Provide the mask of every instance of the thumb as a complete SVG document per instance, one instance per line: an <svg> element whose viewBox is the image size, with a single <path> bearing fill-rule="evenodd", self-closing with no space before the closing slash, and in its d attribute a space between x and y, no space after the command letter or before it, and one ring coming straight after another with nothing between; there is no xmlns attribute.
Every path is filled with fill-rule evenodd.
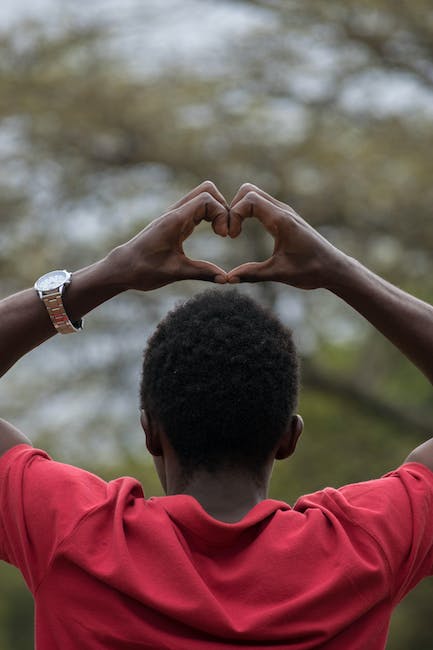
<svg viewBox="0 0 433 650"><path fill-rule="evenodd" d="M180 275L182 275L182 279L191 279L208 281L223 284L227 282L227 273L215 264L201 260L192 260L185 255L183 262Z"/></svg>
<svg viewBox="0 0 433 650"><path fill-rule="evenodd" d="M241 265L231 270L227 275L227 281L232 284L242 282L256 282L273 280L273 259L271 258L263 262L252 262Z"/></svg>

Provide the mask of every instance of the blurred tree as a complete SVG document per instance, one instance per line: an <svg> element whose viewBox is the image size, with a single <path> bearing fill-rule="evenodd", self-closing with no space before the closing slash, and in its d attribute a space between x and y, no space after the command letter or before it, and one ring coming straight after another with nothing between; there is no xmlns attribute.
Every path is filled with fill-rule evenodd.
<svg viewBox="0 0 433 650"><path fill-rule="evenodd" d="M431 246L433 111L432 13L426 0L392 3L388 0L362 3L333 1L238 0L231 4L262 12L261 25L233 42L225 42L217 66L206 68L206 51L198 67L172 60L153 73L133 69L110 48L110 34L97 24L59 29L48 34L37 24L28 24L0 37L0 267L3 295L27 285L50 267L75 268L89 263L132 234L192 186L209 176L230 196L247 179L288 202L334 242L399 285L430 301L433 297ZM305 293L278 286L240 287L268 303L294 328L304 359L302 411L308 428L295 462L279 466L273 482L273 496L294 500L300 492L376 476L399 464L420 437L429 435L432 417L431 388L398 354L347 308L325 292ZM62 460L77 462L110 477L119 472L139 474L136 455L145 451L136 413L140 352L149 330L174 302L199 288L195 283L186 283L144 296L131 293L106 306L88 319L86 333L78 340L53 340L20 364L3 380L0 398L2 416L14 419L42 446ZM200 227L186 248L192 255L213 259L228 268L250 258L261 259L269 254L272 242L253 222L234 243L212 237L207 226ZM419 616L432 592L428 584L404 604L390 648L429 647L427 623ZM149 468L142 477L149 493L156 489L155 476ZM5 640L2 647L20 648L19 643Z"/></svg>

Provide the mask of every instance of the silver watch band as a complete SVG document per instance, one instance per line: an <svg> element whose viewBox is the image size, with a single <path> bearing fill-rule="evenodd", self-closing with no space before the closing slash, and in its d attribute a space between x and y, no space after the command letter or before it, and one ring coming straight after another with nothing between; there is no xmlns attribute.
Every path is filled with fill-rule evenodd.
<svg viewBox="0 0 433 650"><path fill-rule="evenodd" d="M81 325L82 321L74 325L70 320L65 310L62 299L62 296L59 290L54 291L49 293L44 293L41 298L46 307L51 320L58 333L63 334L74 333L81 329Z"/></svg>
<svg viewBox="0 0 433 650"><path fill-rule="evenodd" d="M70 285L72 276L69 271L62 269L48 272L37 280L34 287L46 308L52 323L58 333L63 334L67 334L76 332L82 329L82 319L76 322L71 322L66 311L63 303L62 296L66 288Z"/></svg>

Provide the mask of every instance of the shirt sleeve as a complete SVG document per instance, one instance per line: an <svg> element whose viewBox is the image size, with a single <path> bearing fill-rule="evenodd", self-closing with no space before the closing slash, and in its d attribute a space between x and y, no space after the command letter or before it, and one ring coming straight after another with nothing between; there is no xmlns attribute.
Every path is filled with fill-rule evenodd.
<svg viewBox="0 0 433 650"><path fill-rule="evenodd" d="M384 564L389 573L390 595L396 605L421 579L433 573L433 472L424 465L410 462L379 479L345 486L337 490L329 488L299 500L297 506L302 508L322 506L331 511L342 522L346 521L349 528L354 526L363 530L376 546L378 553L386 559Z"/></svg>
<svg viewBox="0 0 433 650"><path fill-rule="evenodd" d="M34 593L47 570L58 546L74 529L79 522L105 498L108 484L97 476L78 468L53 461L46 452L21 444L12 448L0 458L0 559L14 565L20 569L30 589Z"/></svg>

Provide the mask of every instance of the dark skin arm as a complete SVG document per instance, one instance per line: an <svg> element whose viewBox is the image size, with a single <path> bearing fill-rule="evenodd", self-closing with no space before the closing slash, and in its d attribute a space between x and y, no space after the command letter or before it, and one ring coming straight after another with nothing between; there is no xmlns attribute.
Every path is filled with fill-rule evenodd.
<svg viewBox="0 0 433 650"><path fill-rule="evenodd" d="M225 200L212 183L207 182L194 190L164 215L130 241L114 250L103 260L74 274L73 282L65 296L65 303L70 319L76 320L107 300L128 289L151 290L180 279L200 279L221 282L237 282L278 281L303 289L326 288L344 300L367 319L433 382L433 308L391 285L334 247L289 207L252 185L244 184L233 199L228 216ZM182 243L201 220L211 221L215 232L222 236L236 237L240 234L243 220L249 217L258 218L275 239L274 253L266 262L244 264L227 274L220 268L206 262L189 260L183 253ZM0 302L0 376L20 358L56 333L44 307L34 291L30 289ZM16 444L29 442L25 436L6 422L0 420L0 454ZM414 450L407 459L423 463L433 470L433 438Z"/></svg>
<svg viewBox="0 0 433 650"><path fill-rule="evenodd" d="M210 222L215 232L224 237L228 232L227 208L225 200L213 183L206 181L191 192L131 240L111 251L106 257L92 265L73 274L73 280L64 295L65 308L71 320L75 321L113 297L130 289L149 291L179 280L196 279L222 283L226 282L226 272L215 265L204 261L191 260L184 255L182 244L202 220ZM50 338L56 333L46 310L34 289L29 289L0 301L0 376L4 375L21 357ZM4 420L0 420L0 454L20 443L31 444L26 436Z"/></svg>
<svg viewBox="0 0 433 650"><path fill-rule="evenodd" d="M288 206L278 201L255 186L247 184L241 187L230 206L230 236L236 236L240 233L244 219L251 217L259 219L274 238L275 244L273 255L265 262L244 264L232 270L227 276L230 283L275 280L303 289L325 288L338 296L363 316L410 360L426 377L433 385L433 307L395 287L370 271L361 264L334 247ZM406 460L420 462L433 469L433 438L411 452Z"/></svg>

